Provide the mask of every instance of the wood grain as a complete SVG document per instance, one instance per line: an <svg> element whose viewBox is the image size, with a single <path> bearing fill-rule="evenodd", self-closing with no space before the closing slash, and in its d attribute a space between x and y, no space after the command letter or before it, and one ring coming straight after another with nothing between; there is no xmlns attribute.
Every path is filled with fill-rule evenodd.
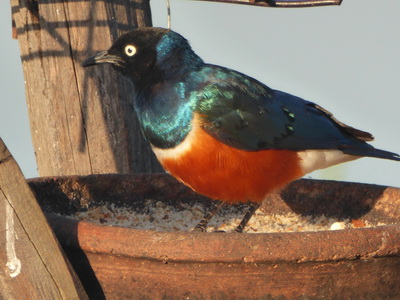
<svg viewBox="0 0 400 300"><path fill-rule="evenodd" d="M151 26L151 20L149 3L145 0L124 1L110 0L99 1L95 0L79 1L55 0L45 1L11 0L13 18L20 47L29 117L33 143L40 176L66 175L77 174L151 172L161 169L147 144L142 137L136 117L131 104L132 98L132 89L129 83L108 66L86 69L81 67L82 61L96 52L108 49L118 36L138 26Z"/></svg>
<svg viewBox="0 0 400 300"><path fill-rule="evenodd" d="M0 299L88 299L84 290L74 271L66 259L33 194L25 180L20 169L1 139L0 140L0 262L2 267L0 271Z"/></svg>

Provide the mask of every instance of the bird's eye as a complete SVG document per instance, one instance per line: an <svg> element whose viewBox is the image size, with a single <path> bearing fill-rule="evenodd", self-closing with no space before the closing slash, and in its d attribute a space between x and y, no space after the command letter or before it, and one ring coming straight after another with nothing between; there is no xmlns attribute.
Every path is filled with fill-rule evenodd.
<svg viewBox="0 0 400 300"><path fill-rule="evenodd" d="M131 56L135 55L137 51L135 46L131 45L127 45L126 47L125 45L125 53L126 55L131 57Z"/></svg>

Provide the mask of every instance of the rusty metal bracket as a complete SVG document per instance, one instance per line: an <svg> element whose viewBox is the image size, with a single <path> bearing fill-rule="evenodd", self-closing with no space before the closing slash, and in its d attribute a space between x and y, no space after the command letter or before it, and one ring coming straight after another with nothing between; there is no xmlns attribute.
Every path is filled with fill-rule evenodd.
<svg viewBox="0 0 400 300"><path fill-rule="evenodd" d="M307 7L325 6L334 5L340 5L342 2L342 0L199 0L201 1L220 2L224 3L243 4L258 6L271 7L282 7L286 8Z"/></svg>

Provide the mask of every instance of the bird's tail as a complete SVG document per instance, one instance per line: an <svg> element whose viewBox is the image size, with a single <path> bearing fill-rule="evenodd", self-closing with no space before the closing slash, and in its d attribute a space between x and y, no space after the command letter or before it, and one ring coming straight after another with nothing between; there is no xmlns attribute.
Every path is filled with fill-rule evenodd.
<svg viewBox="0 0 400 300"><path fill-rule="evenodd" d="M343 151L346 154L358 156L374 157L375 158L387 159L391 160L400 161L400 155L395 153L379 149L377 149L369 145L371 147L365 148L352 147L341 149L339 150Z"/></svg>

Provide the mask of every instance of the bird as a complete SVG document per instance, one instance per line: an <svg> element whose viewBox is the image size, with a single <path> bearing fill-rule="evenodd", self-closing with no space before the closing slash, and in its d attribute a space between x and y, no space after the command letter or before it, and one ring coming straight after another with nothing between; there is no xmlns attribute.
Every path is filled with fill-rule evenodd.
<svg viewBox="0 0 400 300"><path fill-rule="evenodd" d="M107 63L132 82L133 105L139 120L141 130L163 168L171 175L198 193L218 201L213 209L209 211L194 229L194 231L206 231L208 222L219 208L226 204L248 203L250 207L235 231L242 232L252 215L270 193L281 190L289 183L313 171L364 157L372 157L400 161L398 154L376 148L368 143L374 139L371 134L347 125L338 120L327 110L315 103L269 87L261 82L238 71L204 62L192 49L187 39L173 30L153 27L140 27L120 36L108 50L97 53L84 61L82 67Z"/></svg>

